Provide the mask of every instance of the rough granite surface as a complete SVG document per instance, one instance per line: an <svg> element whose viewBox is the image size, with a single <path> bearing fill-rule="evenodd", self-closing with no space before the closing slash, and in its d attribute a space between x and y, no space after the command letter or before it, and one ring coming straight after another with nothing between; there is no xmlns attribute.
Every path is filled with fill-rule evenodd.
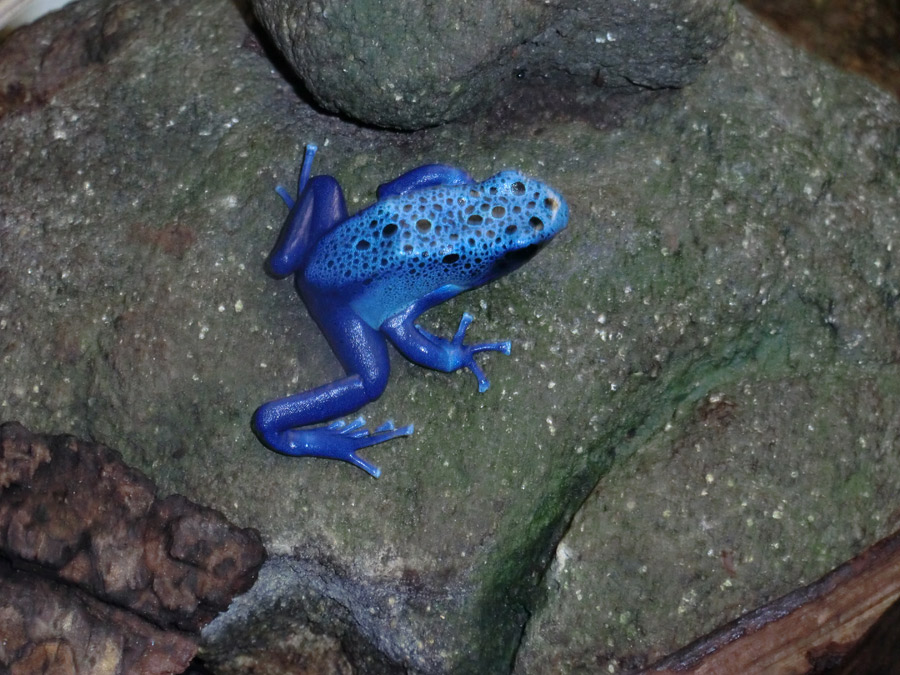
<svg viewBox="0 0 900 675"><path fill-rule="evenodd" d="M309 106L282 77L236 7L208 0L149 3L84 0L11 37L0 53L0 278L0 418L97 439L119 449L167 491L178 491L260 531L273 555L254 588L204 632L204 661L235 673L252 658L291 673L304 655L366 672L593 672L641 665L772 597L811 581L896 527L900 476L898 188L900 181L900 106L884 92L801 54L739 9L729 39L689 87L611 98L589 90L533 83L477 119L406 134L361 128ZM472 375L430 373L396 358L387 393L363 412L370 422L416 423L416 435L371 449L384 474L378 481L343 463L280 457L261 448L249 429L250 413L263 401L334 380L340 368L288 283L268 279L261 266L286 213L272 187L292 183L306 142L319 142L316 171L337 176L353 211L371 201L377 185L416 165L435 160L464 167L479 179L510 166L538 176L563 192L573 212L568 230L512 277L437 307L424 320L438 334L452 333L463 310L476 314L471 340L512 338L513 355L482 360L493 387L479 396Z"/></svg>

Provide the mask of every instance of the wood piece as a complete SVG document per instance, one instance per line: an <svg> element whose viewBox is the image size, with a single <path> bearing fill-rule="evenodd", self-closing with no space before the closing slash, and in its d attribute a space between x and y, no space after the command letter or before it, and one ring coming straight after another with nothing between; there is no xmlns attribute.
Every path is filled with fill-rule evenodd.
<svg viewBox="0 0 900 675"><path fill-rule="evenodd" d="M808 674L833 666L845 656L868 630L900 596L900 531L884 539L814 583L790 593L731 622L646 669L645 673L706 675L734 673Z"/></svg>

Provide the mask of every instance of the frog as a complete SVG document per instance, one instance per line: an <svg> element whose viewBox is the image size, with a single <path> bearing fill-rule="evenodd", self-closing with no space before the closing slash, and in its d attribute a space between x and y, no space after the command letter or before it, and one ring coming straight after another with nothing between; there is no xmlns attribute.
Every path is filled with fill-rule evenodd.
<svg viewBox="0 0 900 675"><path fill-rule="evenodd" d="M330 383L262 404L252 416L252 429L265 446L283 455L320 457L347 461L378 479L381 469L357 453L362 449L414 432L414 424L398 427L390 420L370 431L361 416L349 422L343 419L379 397L387 386L390 369L388 342L415 364L445 373L467 368L475 375L481 394L491 385L475 356L485 352L511 353L510 340L465 344L465 336L474 316L464 311L454 335L449 339L434 335L418 323L419 317L430 308L520 268L568 225L568 204L556 190L515 170L506 170L478 183L464 170L443 164L421 165L376 188L377 201L349 217L342 187L332 175L311 175L317 145L306 145L295 198L281 185L275 189L290 210L265 266L269 274L279 280L294 275L294 287L343 368L345 375Z"/></svg>

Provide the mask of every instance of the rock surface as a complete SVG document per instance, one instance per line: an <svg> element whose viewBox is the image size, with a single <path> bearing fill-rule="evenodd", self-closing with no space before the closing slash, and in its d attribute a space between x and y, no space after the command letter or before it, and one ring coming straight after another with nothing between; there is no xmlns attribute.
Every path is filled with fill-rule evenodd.
<svg viewBox="0 0 900 675"><path fill-rule="evenodd" d="M483 119L406 134L362 128L309 107L275 71L238 9L208 0L159 4L85 0L12 37L0 50L0 162L9 167L0 194L0 416L114 445L162 486L223 511L233 522L259 528L272 554L253 589L204 631L203 659L236 673L251 657L288 672L304 656L367 672L547 672L641 665L772 597L817 578L896 527L898 404L900 106L880 90L801 55L740 10L733 35L689 88L601 99L591 90L533 86L495 106ZM416 423L416 435L370 450L384 472L377 482L345 464L277 456L261 448L249 429L250 414L261 402L336 379L341 370L288 283L267 279L261 266L285 214L273 185L293 183L306 142L319 142L316 171L336 175L353 211L371 201L377 185L420 163L439 161L464 167L479 179L508 166L539 177L563 192L573 212L569 229L515 275L434 309L424 320L438 334L452 333L463 310L476 314L472 340L512 338L513 355L482 360L493 387L479 397L472 376L428 373L397 358L386 395L362 411L370 422Z"/></svg>
<svg viewBox="0 0 900 675"><path fill-rule="evenodd" d="M682 87L692 80L708 57L726 39L731 3L714 0L665 0L647 5L630 2L574 2L519 0L486 3L479 0L461 0L456 2L392 0L373 4L367 0L335 1L253 0L255 12L302 85L322 107L366 124L404 129L417 129L446 122L528 89L539 81L560 92L576 87L603 88L604 92Z"/></svg>

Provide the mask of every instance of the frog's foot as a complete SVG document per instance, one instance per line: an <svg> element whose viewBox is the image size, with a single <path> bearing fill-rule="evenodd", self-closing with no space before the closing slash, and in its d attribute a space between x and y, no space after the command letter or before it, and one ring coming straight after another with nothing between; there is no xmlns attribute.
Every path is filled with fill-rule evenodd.
<svg viewBox="0 0 900 675"><path fill-rule="evenodd" d="M498 351L509 356L511 349L511 344L509 340L468 345L462 344L466 333L473 320L473 316L466 312L462 316L457 330L450 342L432 335L420 326L415 326L420 332L446 351L452 362L451 370L456 370L462 368L469 368L477 378L480 394L489 389L490 383L484 372L475 360L474 355L484 351Z"/></svg>
<svg viewBox="0 0 900 675"><path fill-rule="evenodd" d="M381 472L378 467L363 459L356 454L359 450L397 437L411 435L414 430L413 424L395 429L393 422L389 420L372 432L366 429L364 418L360 417L349 423L339 420L325 426L308 429L292 429L277 434L277 438L270 439L270 447L280 453L293 456L314 456L341 460L351 463L364 470L377 479Z"/></svg>
<svg viewBox="0 0 900 675"><path fill-rule="evenodd" d="M317 146L313 144L307 144L299 178L298 183L297 195L299 199L309 179L312 165L314 157L317 151ZM278 185L275 189L276 193L281 197L289 209L293 209L295 203L294 199L284 186Z"/></svg>

